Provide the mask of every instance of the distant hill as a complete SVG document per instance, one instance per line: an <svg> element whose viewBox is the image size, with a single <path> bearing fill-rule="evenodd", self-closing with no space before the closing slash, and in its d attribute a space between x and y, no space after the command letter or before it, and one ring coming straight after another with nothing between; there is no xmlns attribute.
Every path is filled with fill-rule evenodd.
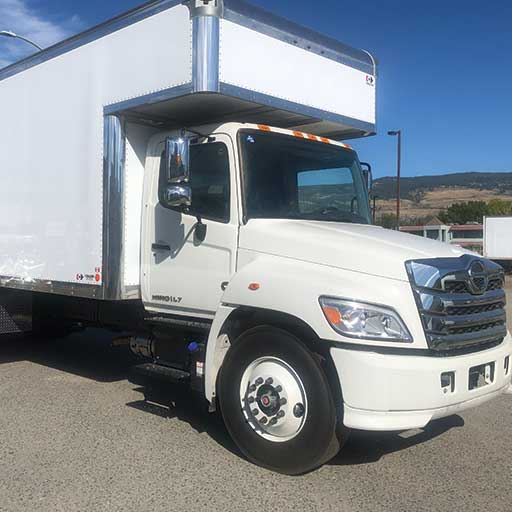
<svg viewBox="0 0 512 512"><path fill-rule="evenodd" d="M487 202L496 198L512 201L512 172L499 173L493 172L469 172L434 176L405 177L401 179L401 200L402 216L414 219L418 219L436 215L454 203L476 200ZM373 194L377 196L377 216L395 211L396 203L396 177L384 177L374 181Z"/></svg>
<svg viewBox="0 0 512 512"><path fill-rule="evenodd" d="M432 176L422 176L401 178L401 194L403 198L414 200L418 198L418 193L425 193L432 190L441 188L452 187L492 191L503 194L512 194L512 172L499 173L493 172L468 172L464 173L460 173ZM396 177L385 177L374 180L374 193L382 199L392 199L396 197Z"/></svg>

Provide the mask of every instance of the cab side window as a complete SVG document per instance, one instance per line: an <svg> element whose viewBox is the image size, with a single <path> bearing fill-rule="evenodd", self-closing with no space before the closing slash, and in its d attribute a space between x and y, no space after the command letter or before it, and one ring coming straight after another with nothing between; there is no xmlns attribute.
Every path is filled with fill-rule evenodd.
<svg viewBox="0 0 512 512"><path fill-rule="evenodd" d="M228 224L230 217L230 180L228 151L226 145L220 142L209 143L192 145L190 149L190 179L189 184L192 190L192 205L187 213L191 215L197 215L203 218ZM167 176L165 176L165 168L161 164L159 179L159 194L160 198L167 183Z"/></svg>

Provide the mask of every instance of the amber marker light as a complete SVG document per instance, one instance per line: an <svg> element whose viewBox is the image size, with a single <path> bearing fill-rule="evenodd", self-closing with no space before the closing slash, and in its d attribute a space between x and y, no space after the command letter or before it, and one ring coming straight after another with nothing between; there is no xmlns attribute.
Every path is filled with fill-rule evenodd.
<svg viewBox="0 0 512 512"><path fill-rule="evenodd" d="M342 323L342 317L340 311L337 309L326 305L322 305L323 312L330 323L336 325Z"/></svg>

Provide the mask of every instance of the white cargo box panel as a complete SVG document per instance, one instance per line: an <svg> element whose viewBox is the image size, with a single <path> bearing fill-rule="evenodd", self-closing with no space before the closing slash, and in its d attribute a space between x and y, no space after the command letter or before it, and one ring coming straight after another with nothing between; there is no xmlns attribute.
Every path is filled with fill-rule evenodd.
<svg viewBox="0 0 512 512"><path fill-rule="evenodd" d="M200 97L169 91L110 106L109 112L123 112L135 117L201 124L220 121L235 121L259 123L305 131L339 140L375 134L376 123L376 62L373 56L365 50L359 50L300 26L239 0L218 0L220 18L204 16L195 17L193 24L193 70L192 93L202 92Z"/></svg>
<svg viewBox="0 0 512 512"><path fill-rule="evenodd" d="M484 255L488 258L495 259L512 260L512 217L484 217Z"/></svg>
<svg viewBox="0 0 512 512"><path fill-rule="evenodd" d="M109 209L112 202L122 205L123 190L118 187L123 181L115 174L121 172L112 160L104 166L104 159L122 158L123 140L110 140L110 148L104 146L104 106L131 98L179 86L191 82L191 27L188 8L180 5L163 11L142 9L66 41L0 71L0 110L2 117L0 128L0 172L2 183L2 200L0 204L0 273L2 285L98 297L103 296L107 260L112 255L118 260L111 265L120 267L120 247L114 248L120 215L111 217ZM171 60L174 66L163 65Z"/></svg>
<svg viewBox="0 0 512 512"><path fill-rule="evenodd" d="M237 0L218 0L205 7L202 0L184 5L178 0L161 0L149 3L1 70L0 75L0 177L2 181L2 200L0 204L0 282L3 286L108 299L138 298L142 191L146 142L158 130L233 120L255 122L303 130L317 135L346 138L369 135L375 131L375 61L367 52L354 49Z"/></svg>

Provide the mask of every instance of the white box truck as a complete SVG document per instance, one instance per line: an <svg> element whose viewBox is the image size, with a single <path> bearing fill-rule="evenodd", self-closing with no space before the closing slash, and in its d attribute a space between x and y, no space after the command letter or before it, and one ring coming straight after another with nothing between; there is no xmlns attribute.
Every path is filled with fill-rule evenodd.
<svg viewBox="0 0 512 512"><path fill-rule="evenodd" d="M182 383L202 393L212 411L218 408L233 439L251 461L277 471L294 475L321 465L339 451L350 429L399 430L422 427L434 419L457 413L505 392L510 387L512 340L506 330L502 268L456 247L372 226L365 175L356 153L343 140L375 133L376 63L372 56L272 15L238 0L156 0L0 71L0 171L2 198L0 205L0 332L65 330L74 324L128 331L132 351L144 357L136 373Z"/></svg>
<svg viewBox="0 0 512 512"><path fill-rule="evenodd" d="M485 257L498 262L508 271L512 271L512 217L484 217L484 255Z"/></svg>

